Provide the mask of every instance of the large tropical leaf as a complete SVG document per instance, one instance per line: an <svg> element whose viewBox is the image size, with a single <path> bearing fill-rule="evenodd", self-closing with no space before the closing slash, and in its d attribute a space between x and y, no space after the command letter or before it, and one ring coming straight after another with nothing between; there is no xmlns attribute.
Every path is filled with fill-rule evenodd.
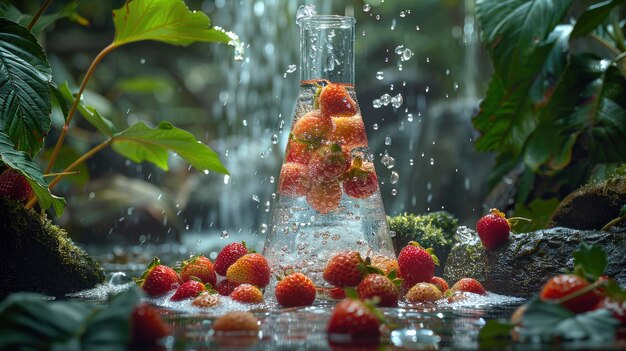
<svg viewBox="0 0 626 351"><path fill-rule="evenodd" d="M111 121L100 114L94 107L83 104L82 97L77 106L78 109L86 120L93 126L106 136L111 137L116 131L115 127ZM59 89L60 94L70 103L74 103L75 97L71 91L66 81Z"/></svg>
<svg viewBox="0 0 626 351"><path fill-rule="evenodd" d="M51 97L49 83L51 79L51 70L44 53L34 36L25 28L12 21L0 18L0 130L6 133L17 149L25 151L32 155L36 154L41 148L44 137L50 128Z"/></svg>
<svg viewBox="0 0 626 351"><path fill-rule="evenodd" d="M193 135L186 131L175 127L169 122L163 121L157 126L152 128L141 122L136 123L125 130L114 135L112 147L117 152L135 162L148 161L163 169L168 171L168 161L169 151L175 152L195 168L201 171L215 171L224 174L229 174L220 161L218 156L212 149L198 141Z"/></svg>
<svg viewBox="0 0 626 351"><path fill-rule="evenodd" d="M114 45L120 45L143 40L154 40L176 45L188 45L195 42L217 42L228 43L234 40L234 34L228 34L222 29L210 27L210 19L203 12L190 11L182 0L129 0L120 8L113 11L114 17L115 32Z"/></svg>
<svg viewBox="0 0 626 351"><path fill-rule="evenodd" d="M549 173L562 169L571 163L574 145L578 143L585 147L591 160L596 163L626 162L626 89L626 81L616 66L589 56L573 56L567 71L555 92L549 104L540 116L541 121L533 135L529 138L524 161L533 170Z"/></svg>
<svg viewBox="0 0 626 351"><path fill-rule="evenodd" d="M580 37L589 34L601 24L603 23L610 13L613 8L620 5L626 4L626 0L607 0L590 6L579 18L576 23L571 35L572 39Z"/></svg>
<svg viewBox="0 0 626 351"><path fill-rule="evenodd" d="M557 24L562 21L571 4L572 0L478 0L476 6L477 17L482 29L482 38L494 63L494 68L502 80L505 87L509 88L525 77L524 67L532 60L532 56L538 47L542 46Z"/></svg>
<svg viewBox="0 0 626 351"><path fill-rule="evenodd" d="M87 25L90 23L86 19L79 15L76 11L78 7L78 0L73 0L66 5L59 12L49 13L41 16L31 30L34 35L37 36L46 28L55 22L63 18L67 18L82 25ZM0 2L0 16L16 22L23 26L27 26L32 20L32 14L23 13L16 7L9 2L5 0Z"/></svg>
<svg viewBox="0 0 626 351"><path fill-rule="evenodd" d="M64 200L51 194L41 171L38 167L31 159L29 155L22 151L15 150L11 141L5 133L0 132L0 157L2 162L8 166L20 172L27 180L36 195L40 205L45 210L52 205L58 217L62 214L65 204Z"/></svg>

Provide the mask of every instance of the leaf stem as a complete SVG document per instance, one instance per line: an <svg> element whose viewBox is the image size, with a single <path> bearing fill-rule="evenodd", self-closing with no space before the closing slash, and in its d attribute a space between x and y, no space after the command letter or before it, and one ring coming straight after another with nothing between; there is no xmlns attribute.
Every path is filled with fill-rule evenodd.
<svg viewBox="0 0 626 351"><path fill-rule="evenodd" d="M41 16L47 9L52 2L54 0L45 0L40 7L37 12L33 17L27 27L27 29L32 30L32 29Z"/></svg>
<svg viewBox="0 0 626 351"><path fill-rule="evenodd" d="M608 41L601 37L596 34L591 34L591 38L595 39L597 41L610 51L615 55L619 55L620 53L621 52Z"/></svg>
<svg viewBox="0 0 626 351"><path fill-rule="evenodd" d="M110 52L119 45L111 43L106 47L94 58L81 83L79 90L71 107L62 130L52 153L46 169L44 173L50 173L62 146L70 126L70 123L76 111L82 95L85 89L87 84L99 62Z"/></svg>
<svg viewBox="0 0 626 351"><path fill-rule="evenodd" d="M44 174L44 177L55 177L60 175L64 176L71 175L79 175L80 173L80 171L74 171L70 172L60 172L54 173Z"/></svg>
<svg viewBox="0 0 626 351"><path fill-rule="evenodd" d="M626 44L624 43L625 39L620 26L619 21L617 16L613 16L611 26L612 24L614 35L614 39L616 43L616 46L622 51L626 51Z"/></svg>
<svg viewBox="0 0 626 351"><path fill-rule="evenodd" d="M598 280L593 283L586 286L581 289L575 291L559 299L553 301L558 304L562 304L565 302L572 300L589 292L597 288L603 286L605 286L609 283L605 280Z"/></svg>
<svg viewBox="0 0 626 351"><path fill-rule="evenodd" d="M63 177L74 173L73 170L79 165L95 155L95 154L111 144L115 140L112 138L110 138L94 147L88 151L70 165L66 167L64 171L57 174L53 180L48 184L48 189L52 190L61 180ZM36 197L32 197L26 205L26 208L32 208L37 200Z"/></svg>
<svg viewBox="0 0 626 351"><path fill-rule="evenodd" d="M607 231L612 227L624 220L626 219L626 214L615 218L609 222L601 228L601 231Z"/></svg>

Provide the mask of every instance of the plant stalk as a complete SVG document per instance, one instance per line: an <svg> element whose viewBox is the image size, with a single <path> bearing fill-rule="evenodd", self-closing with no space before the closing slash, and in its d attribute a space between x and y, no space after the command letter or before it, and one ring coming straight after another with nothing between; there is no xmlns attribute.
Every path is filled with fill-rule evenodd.
<svg viewBox="0 0 626 351"><path fill-rule="evenodd" d="M599 287L608 285L606 284L608 283L604 280L597 280L597 281L571 293L561 298L554 301L554 302L558 304L562 304L565 302L572 300L589 292Z"/></svg>
<svg viewBox="0 0 626 351"><path fill-rule="evenodd" d="M74 174L73 170L79 165L95 155L95 154L111 144L115 140L112 138L110 138L94 147L88 151L70 165L62 172L58 173L52 181L48 184L48 189L52 190L62 179L64 177L68 175ZM31 197L26 205L26 208L32 208L37 201L37 197Z"/></svg>
<svg viewBox="0 0 626 351"><path fill-rule="evenodd" d="M112 43L106 47L94 58L81 83L79 90L69 111L65 123L54 148L46 169L44 173L49 173L53 167L64 141L70 126L70 123L76 111L82 95L85 89L87 84L99 62L110 52L118 46Z"/></svg>
<svg viewBox="0 0 626 351"><path fill-rule="evenodd" d="M32 30L32 29L42 15L47 9L52 2L54 0L45 0L40 7L37 12L33 17L27 27L27 29Z"/></svg>
<svg viewBox="0 0 626 351"><path fill-rule="evenodd" d="M601 231L607 231L612 227L616 225L621 222L621 221L626 220L626 215L625 215L615 218L609 222L601 228Z"/></svg>

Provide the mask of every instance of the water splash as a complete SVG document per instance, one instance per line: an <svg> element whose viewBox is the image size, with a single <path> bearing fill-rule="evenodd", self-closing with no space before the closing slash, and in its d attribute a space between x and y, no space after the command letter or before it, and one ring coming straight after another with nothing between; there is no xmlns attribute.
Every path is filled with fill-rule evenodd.
<svg viewBox="0 0 626 351"><path fill-rule="evenodd" d="M308 5L300 5L296 13L296 23L300 24L302 20L303 19L307 17L317 16L317 10L315 5L314 4L310 4Z"/></svg>

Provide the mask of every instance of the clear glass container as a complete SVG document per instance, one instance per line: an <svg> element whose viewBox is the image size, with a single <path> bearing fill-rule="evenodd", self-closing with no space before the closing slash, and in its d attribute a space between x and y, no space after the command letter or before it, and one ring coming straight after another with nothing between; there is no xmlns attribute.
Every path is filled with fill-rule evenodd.
<svg viewBox="0 0 626 351"><path fill-rule="evenodd" d="M327 261L338 251L359 251L363 257L395 258L393 246L387 223L376 174L354 88L354 29L355 21L354 17L312 15L299 18L297 22L300 26L300 66L301 85L286 151L280 174L268 233L263 252L272 266L273 275L291 271L299 271L310 277L319 288L329 288L322 274ZM265 293L273 293L273 281Z"/></svg>

